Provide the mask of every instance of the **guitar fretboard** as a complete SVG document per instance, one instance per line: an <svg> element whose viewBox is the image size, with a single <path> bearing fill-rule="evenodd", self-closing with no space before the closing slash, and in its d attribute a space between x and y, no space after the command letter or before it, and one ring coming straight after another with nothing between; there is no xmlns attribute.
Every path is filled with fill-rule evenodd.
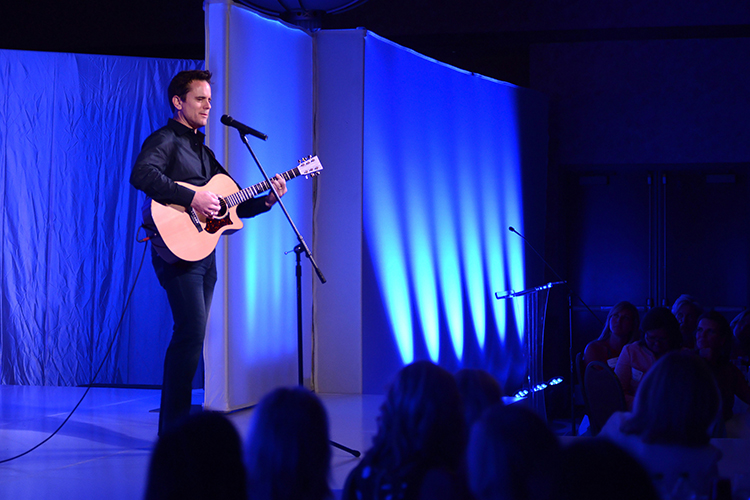
<svg viewBox="0 0 750 500"><path fill-rule="evenodd" d="M241 190L226 197L224 199L228 207L233 207L261 193L271 189L269 182L265 181L259 183ZM300 175L299 167L295 167L295 168L282 173L281 176L287 181L288 181Z"/></svg>

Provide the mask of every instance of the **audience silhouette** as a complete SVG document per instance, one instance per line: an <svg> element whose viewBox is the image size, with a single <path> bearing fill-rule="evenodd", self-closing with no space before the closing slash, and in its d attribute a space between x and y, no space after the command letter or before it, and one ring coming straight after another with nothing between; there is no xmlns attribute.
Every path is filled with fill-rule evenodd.
<svg viewBox="0 0 750 500"><path fill-rule="evenodd" d="M583 438L564 447L545 468L546 474L539 476L534 484L535 493L532 500L659 500L660 496L648 472L638 460L610 440L599 438Z"/></svg>
<svg viewBox="0 0 750 500"><path fill-rule="evenodd" d="M245 474L242 458L241 440L233 424L225 417L218 413L204 412L188 417L169 430L161 434L151 456L145 496L145 500L210 500L220 498L224 500L247 500Z"/></svg>
<svg viewBox="0 0 750 500"><path fill-rule="evenodd" d="M329 482L331 454L327 412L316 395L301 387L278 388L264 397L253 412L245 453L247 470L247 487L250 500L323 500L331 497Z"/></svg>
<svg viewBox="0 0 750 500"><path fill-rule="evenodd" d="M681 350L666 355L656 362L639 387L632 413L616 412L602 430L600 435L608 437L639 459L657 482L660 490L665 493L670 493L681 478L689 484L691 490L699 494L708 494L712 481L719 476L717 464L721 456L720 451L709 444L711 429L719 420L720 397L716 382L705 361L691 351Z"/></svg>
<svg viewBox="0 0 750 500"><path fill-rule="evenodd" d="M502 404L503 391L499 383L489 372L479 369L470 369L466 368L458 371L455 375L456 381L463 404L465 421L468 430L486 409L496 404Z"/></svg>
<svg viewBox="0 0 750 500"><path fill-rule="evenodd" d="M465 423L460 395L454 375L428 361L416 361L400 370L390 388L382 405L378 422L378 430L371 447L347 478L342 495L342 500L457 499L467 498L468 492L460 479L459 468L465 448Z"/></svg>
<svg viewBox="0 0 750 500"><path fill-rule="evenodd" d="M559 445L556 437L541 418L531 410L521 405L496 405L485 412L472 429L467 452L467 459L469 486L476 500L524 500L532 498L532 492L535 483L542 474L541 466L551 454L557 452Z"/></svg>
<svg viewBox="0 0 750 500"><path fill-rule="evenodd" d="M489 373L480 369L461 369L454 375L430 361L416 361L399 370L381 406L372 446L347 477L341 495L342 500L583 500L603 498L610 500L707 497L717 479L721 452L709 442L712 436L723 435L724 421L731 416L735 396L750 404L750 385L732 360L749 340L750 315L743 311L730 325L720 313L711 310L696 318L695 349L679 349L683 339L679 322L667 307L651 308L641 321L642 339L624 345L614 368L623 385L634 397L632 412L615 412L596 438L578 438L562 446L543 418L523 404L503 405L501 384ZM229 419L217 413L205 412L190 417L159 437L151 458L144 500L199 500L211 498L253 500L330 500L335 497L330 487L331 453L327 413L318 396L301 387L282 387L267 394L252 413L244 454L238 433ZM638 312L630 302L620 302L609 312L607 325L599 338L586 351L612 360L624 339L637 339ZM687 302L680 307L693 307L695 302Z"/></svg>

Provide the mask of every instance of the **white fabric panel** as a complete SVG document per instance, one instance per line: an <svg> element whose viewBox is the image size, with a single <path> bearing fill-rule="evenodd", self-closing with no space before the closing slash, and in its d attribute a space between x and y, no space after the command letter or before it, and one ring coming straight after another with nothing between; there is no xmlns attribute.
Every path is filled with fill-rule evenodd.
<svg viewBox="0 0 750 500"><path fill-rule="evenodd" d="M316 145L319 155L326 160L326 174L319 179L315 210L315 254L321 267L326 271L327 284L314 284L315 298L314 338L315 346L315 386L318 391L328 393L362 393L362 184L363 150L364 42L365 30L342 31L319 31L315 33L317 70Z"/></svg>
<svg viewBox="0 0 750 500"><path fill-rule="evenodd" d="M253 149L269 175L295 168L299 159L312 153L313 60L311 36L306 32L266 18L228 1L209 1L205 3L207 34L207 68L214 72L213 108L208 127L208 142L220 161L243 188L261 182L263 178L237 132L220 124L221 115L226 114L268 135L267 142L248 137ZM210 409L228 411L252 405L274 387L297 384L297 333L295 255L283 253L293 249L298 241L279 206L270 212L245 221L244 230L223 239L218 248L219 279L212 309L204 355L206 362L205 406ZM310 247L312 238L312 180L291 180L284 201L295 224ZM311 266L303 255L303 308L305 377L310 378Z"/></svg>

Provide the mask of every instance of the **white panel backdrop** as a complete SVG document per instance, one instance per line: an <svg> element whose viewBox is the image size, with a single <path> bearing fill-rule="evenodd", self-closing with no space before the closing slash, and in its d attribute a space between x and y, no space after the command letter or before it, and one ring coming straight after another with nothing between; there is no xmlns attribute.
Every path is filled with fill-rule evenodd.
<svg viewBox="0 0 750 500"><path fill-rule="evenodd" d="M303 305L305 378L309 378L311 357L316 391L344 393L382 392L398 368L415 359L430 359L452 371L465 367L486 368L504 384L515 385L525 377L523 304L495 301L492 292L541 284L541 263L527 268L522 241L506 231L511 224L538 242L544 226L547 137L547 100L538 93L452 68L403 48L363 30L308 33L236 6L228 0L206 2L208 68L216 73L213 116L209 126L209 144L242 185L258 182L258 175L236 133L218 124L224 112L269 135L269 142L251 141L271 172L286 170L299 156L317 152L326 170L316 182L293 181L286 200L329 282L310 291L314 282L309 262L303 262ZM207 347L206 406L227 411L254 403L274 386L296 384L294 256L282 257L297 244L278 209L249 223L247 229L226 239L218 254L222 275L212 312Z"/></svg>
<svg viewBox="0 0 750 500"><path fill-rule="evenodd" d="M309 33L257 15L228 1L209 1L205 3L207 35L206 67L214 73L212 116L207 128L208 142L220 161L243 187L260 182L263 178L236 131L220 124L221 115L226 114L268 135L266 142L250 137L252 147L269 176L295 167L299 159L312 153L313 123L313 43ZM233 410L254 404L267 392L276 386L297 384L297 337L295 253L286 255L298 242L280 207L275 206L271 212L246 221L243 230L224 239L218 250L219 282L212 307L205 353L206 366L205 407L216 410ZM296 225L310 246L312 238L312 180L292 180L284 201ZM310 379L311 269L303 257L303 275L305 379Z"/></svg>

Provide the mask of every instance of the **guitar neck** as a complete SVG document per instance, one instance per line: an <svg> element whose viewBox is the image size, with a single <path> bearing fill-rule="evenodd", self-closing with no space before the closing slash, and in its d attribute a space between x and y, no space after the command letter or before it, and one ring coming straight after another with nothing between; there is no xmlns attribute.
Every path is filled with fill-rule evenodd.
<svg viewBox="0 0 750 500"><path fill-rule="evenodd" d="M269 182L265 181L261 182L241 190L226 197L224 199L228 207L233 207L261 193L271 189ZM288 181L300 175L299 167L296 167L280 174L286 181Z"/></svg>

